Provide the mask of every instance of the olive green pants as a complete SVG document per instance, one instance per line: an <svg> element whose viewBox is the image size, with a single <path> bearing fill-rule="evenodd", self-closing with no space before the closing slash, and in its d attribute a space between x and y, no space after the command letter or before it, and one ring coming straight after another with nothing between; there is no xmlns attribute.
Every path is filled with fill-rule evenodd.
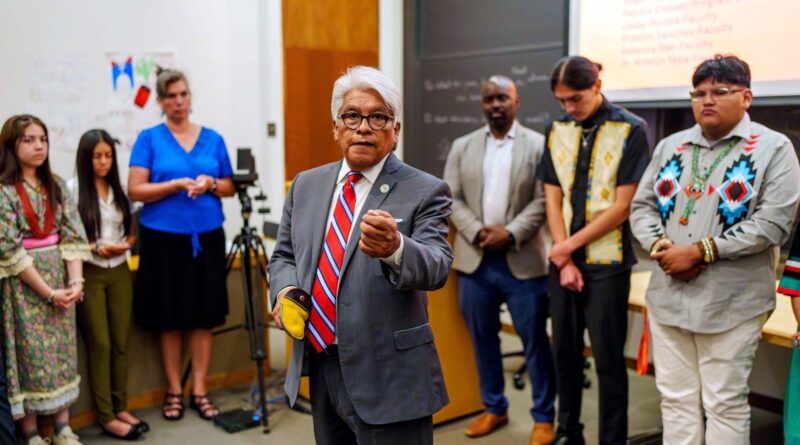
<svg viewBox="0 0 800 445"><path fill-rule="evenodd" d="M83 303L77 305L78 324L87 349L90 386L100 422L105 424L116 418L115 414L126 409L127 399L127 344L131 321L132 305L132 280L131 273L126 262L111 269L102 268L89 263L84 263L85 295Z"/></svg>

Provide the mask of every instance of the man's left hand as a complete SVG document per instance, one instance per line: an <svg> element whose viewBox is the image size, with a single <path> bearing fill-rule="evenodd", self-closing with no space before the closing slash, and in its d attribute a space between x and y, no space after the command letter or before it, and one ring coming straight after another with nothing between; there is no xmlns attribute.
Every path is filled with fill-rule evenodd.
<svg viewBox="0 0 800 445"><path fill-rule="evenodd" d="M374 258L385 258L391 256L400 246L400 239L401 235L398 230L396 221L391 214L383 210L369 210L364 216L360 224L361 236L359 243L359 248L367 255Z"/></svg>
<svg viewBox="0 0 800 445"><path fill-rule="evenodd" d="M666 274L671 275L681 274L690 270L702 260L701 253L696 245L674 245L663 250L653 254L651 257L659 262L659 264Z"/></svg>
<svg viewBox="0 0 800 445"><path fill-rule="evenodd" d="M672 279L688 282L695 278L707 268L707 265L703 263L699 263L688 270L684 272L679 273L675 273L671 275Z"/></svg>
<svg viewBox="0 0 800 445"><path fill-rule="evenodd" d="M491 226L486 226L481 229L485 234L482 240L479 244L479 247L483 249L496 250L501 250L507 247L509 242L508 233L503 225L495 225Z"/></svg>

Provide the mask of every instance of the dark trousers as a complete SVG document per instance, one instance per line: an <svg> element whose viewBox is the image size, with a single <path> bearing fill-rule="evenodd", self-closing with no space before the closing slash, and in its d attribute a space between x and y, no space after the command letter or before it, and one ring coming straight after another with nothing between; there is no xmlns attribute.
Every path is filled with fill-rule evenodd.
<svg viewBox="0 0 800 445"><path fill-rule="evenodd" d="M0 342L0 444L17 444L15 436L13 419L7 393L6 361L4 351L4 345Z"/></svg>
<svg viewBox="0 0 800 445"><path fill-rule="evenodd" d="M508 401L504 394L504 379L502 359L498 334L501 328L499 314L501 304L505 301L510 312L514 326L524 345L525 360L532 387L533 406L530 412L535 422L554 422L555 387L553 358L546 327L548 312L547 277L523 280L516 279L508 268L505 252L486 252L478 269L472 274L459 273L459 301L471 338L477 361L482 401L488 412L501 416L507 411Z"/></svg>
<svg viewBox="0 0 800 445"><path fill-rule="evenodd" d="M599 402L599 444L625 444L627 439L628 380L624 352L627 329L627 305L630 288L630 271L595 281L586 281L582 292L576 294L561 287L558 271L551 266L550 283L550 311L552 319L559 404L557 435L569 437L568 443L583 444L583 426L580 422L584 355L584 330L588 329L598 380Z"/></svg>
<svg viewBox="0 0 800 445"><path fill-rule="evenodd" d="M310 397L316 445L433 445L432 416L397 423L374 425L363 422L356 413L343 382L337 346L330 346L327 353L318 353L312 349L309 353L309 371ZM413 397L410 393L407 397ZM391 395L395 397L403 395Z"/></svg>

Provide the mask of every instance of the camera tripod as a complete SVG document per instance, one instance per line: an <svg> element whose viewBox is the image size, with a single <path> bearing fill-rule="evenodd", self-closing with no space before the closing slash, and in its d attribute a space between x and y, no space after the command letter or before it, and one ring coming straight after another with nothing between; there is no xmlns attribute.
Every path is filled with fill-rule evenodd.
<svg viewBox="0 0 800 445"><path fill-rule="evenodd" d="M245 324L233 326L215 333L221 333L245 327L249 335L249 344L251 359L255 362L258 386L258 406L253 415L253 420L259 419L265 433L269 433L269 426L267 405L263 372L266 355L266 337L264 304L266 298L265 291L268 285L267 271L268 257L266 249L255 229L249 225L249 218L252 212L252 205L247 192L247 184L237 184L237 189L242 209L243 226L240 232L234 239L226 260L226 269L228 274L232 271L236 258L240 258L240 268L245 304Z"/></svg>
<svg viewBox="0 0 800 445"><path fill-rule="evenodd" d="M250 227L246 217L241 232L235 237L227 258L226 270L230 273L233 269L234 262L238 255L240 262L240 268L245 301L245 321L244 325L233 326L225 330L244 328L248 331L251 359L255 362L258 385L258 407L254 414L254 421L258 416L265 433L269 432L268 414L263 372L266 355L265 346L266 338L264 302L266 297L264 292L268 284L267 277L267 251L254 227Z"/></svg>

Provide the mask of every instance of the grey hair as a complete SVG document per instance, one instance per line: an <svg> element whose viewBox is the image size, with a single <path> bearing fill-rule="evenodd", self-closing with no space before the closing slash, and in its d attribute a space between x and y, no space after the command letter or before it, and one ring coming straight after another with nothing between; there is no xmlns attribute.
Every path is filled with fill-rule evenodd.
<svg viewBox="0 0 800 445"><path fill-rule="evenodd" d="M156 88L157 96L162 99L165 99L167 95L167 88L173 83L182 80L185 82L188 89L188 81L184 73L178 70L172 69L163 69L157 73Z"/></svg>
<svg viewBox="0 0 800 445"><path fill-rule="evenodd" d="M342 106L345 95L350 91L355 89L370 90L375 90L387 105L395 117L395 124L400 123L402 116L402 97L401 93L395 84L382 72L372 67L362 66L355 66L347 69L346 73L341 76L335 81L332 94L331 110L334 123L337 119L337 115Z"/></svg>

